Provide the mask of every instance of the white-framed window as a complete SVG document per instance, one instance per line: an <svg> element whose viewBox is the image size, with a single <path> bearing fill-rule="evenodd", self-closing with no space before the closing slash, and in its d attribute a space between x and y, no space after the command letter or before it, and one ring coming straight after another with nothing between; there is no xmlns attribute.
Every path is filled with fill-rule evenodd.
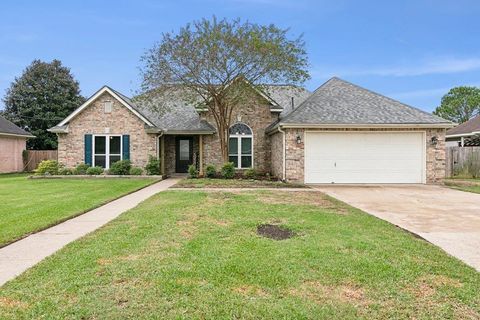
<svg viewBox="0 0 480 320"><path fill-rule="evenodd" d="M122 135L93 135L93 166L99 166L108 170L112 164L117 161L122 160Z"/></svg>
<svg viewBox="0 0 480 320"><path fill-rule="evenodd" d="M250 127L240 121L231 126L229 130L229 161L234 163L235 167L239 169L248 168L253 167L253 133Z"/></svg>

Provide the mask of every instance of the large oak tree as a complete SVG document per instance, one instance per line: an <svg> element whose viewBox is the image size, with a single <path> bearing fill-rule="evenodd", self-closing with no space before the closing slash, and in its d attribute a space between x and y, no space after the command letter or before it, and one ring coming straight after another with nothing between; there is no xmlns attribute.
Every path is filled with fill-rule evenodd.
<svg viewBox="0 0 480 320"><path fill-rule="evenodd" d="M141 71L143 92L147 93L153 89L157 95L162 92L168 95L168 88L182 86L186 94L192 94L191 100L201 103L212 115L215 120L224 161L228 161L228 137L234 111L240 105L246 90L251 90L251 86L271 83L300 84L309 79L308 69L308 61L304 42L301 36L292 39L288 37L288 29L282 29L274 25L260 25L248 22L243 22L239 19L231 21L224 19L219 21L214 17L210 20L204 19L190 23L176 32L162 34L161 40L144 54L142 59L143 65Z"/></svg>
<svg viewBox="0 0 480 320"><path fill-rule="evenodd" d="M5 110L1 113L11 121L35 135L36 137L27 141L27 145L29 149L57 149L57 138L55 134L45 131L49 128L55 125L63 119L75 109L82 104L85 100L80 94L79 83L73 78L69 68L63 66L59 60L54 60L49 63L38 60L34 60L24 71L22 75L14 80L7 92L3 100L5 104Z"/></svg>

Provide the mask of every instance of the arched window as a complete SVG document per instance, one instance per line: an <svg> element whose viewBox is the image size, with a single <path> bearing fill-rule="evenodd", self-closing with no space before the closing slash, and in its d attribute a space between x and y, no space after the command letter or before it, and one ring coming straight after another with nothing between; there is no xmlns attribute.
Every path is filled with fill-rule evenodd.
<svg viewBox="0 0 480 320"><path fill-rule="evenodd" d="M248 125L238 122L230 127L229 132L230 136L229 141L229 161L234 163L236 168L242 169L243 168L249 168L253 167L253 134L251 129Z"/></svg>

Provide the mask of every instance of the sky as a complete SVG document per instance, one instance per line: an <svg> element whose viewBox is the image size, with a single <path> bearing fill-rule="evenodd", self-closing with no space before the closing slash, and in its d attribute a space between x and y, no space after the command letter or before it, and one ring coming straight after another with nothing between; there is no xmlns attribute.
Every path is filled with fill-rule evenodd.
<svg viewBox="0 0 480 320"><path fill-rule="evenodd" d="M140 79L139 73L140 57L160 39L163 32L174 32L189 22L203 18L236 18L260 24L274 24L282 28L289 28L289 36L293 38L303 34L309 58L311 79L304 86L313 91L333 75L427 111L433 111L450 88L462 85L480 86L480 1L460 0L349 1L345 0L253 0L159 1L147 0L125 1L82 1L78 0L60 1L44 0L40 1L2 0L0 4L0 98L10 85L35 58L44 61L58 59L69 68L80 84L82 94L87 97L106 84L131 97L139 89Z"/></svg>

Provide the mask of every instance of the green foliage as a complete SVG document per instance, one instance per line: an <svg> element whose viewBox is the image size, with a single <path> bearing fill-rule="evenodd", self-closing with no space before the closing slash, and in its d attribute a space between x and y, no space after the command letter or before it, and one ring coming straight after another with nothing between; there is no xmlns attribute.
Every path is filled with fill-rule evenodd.
<svg viewBox="0 0 480 320"><path fill-rule="evenodd" d="M216 171L216 167L213 165L207 165L205 169L205 174L207 178L215 178L217 173Z"/></svg>
<svg viewBox="0 0 480 320"><path fill-rule="evenodd" d="M59 164L57 161L53 160L45 160L41 162L40 163L35 171L36 175L57 175L59 170Z"/></svg>
<svg viewBox="0 0 480 320"><path fill-rule="evenodd" d="M80 94L79 85L70 72L70 69L63 66L60 61L54 60L50 63L43 62L39 60L34 60L24 71L22 75L14 80L3 99L5 105L5 109L3 115L18 126L27 130L37 137L27 140L27 145L29 149L57 149L57 138L55 134L45 130L56 125L86 100Z"/></svg>
<svg viewBox="0 0 480 320"><path fill-rule="evenodd" d="M233 162L228 162L224 164L221 169L221 173L222 177L226 179L230 179L234 178L235 174L235 167Z"/></svg>
<svg viewBox="0 0 480 320"><path fill-rule="evenodd" d="M161 318L166 320L191 318L214 319L325 319L332 320L371 319L477 319L479 311L480 273L437 247L419 239L391 224L316 192L274 192L270 191L230 192L177 191L156 194L96 232L70 244L1 288L0 313L3 319L43 319L86 318L109 319L134 318L152 319ZM293 230L301 236L279 242L256 235L257 225L263 223L278 223ZM73 189L78 196L68 197L69 202L77 203L115 187L121 181L134 182L138 179L116 179L103 186L85 188L80 194L74 187L60 189ZM52 212L58 212L58 196L52 195L46 205L56 204ZM100 183L108 179L92 179L87 181ZM3 180L0 184L0 194L10 194L2 190ZM80 189L85 181L76 181ZM215 183L227 180L209 179ZM78 206L77 212L85 208Z"/></svg>
<svg viewBox="0 0 480 320"><path fill-rule="evenodd" d="M255 179L257 177L257 173L255 169L251 168L244 170L244 177L248 179Z"/></svg>
<svg viewBox="0 0 480 320"><path fill-rule="evenodd" d="M162 94L166 97L171 94L171 86L159 86L160 83L176 83L189 89L183 91L185 98L207 109L216 115L215 120L217 126L223 161L228 161L228 137L227 130L231 124L231 116L238 105L245 101L253 86L261 87L260 83L276 83L301 84L310 78L308 71L309 65L304 41L301 36L297 38L289 38L288 29L282 29L274 25L260 25L248 21L220 19L202 19L188 24L176 32L162 34L160 41L142 56L142 88L146 96L154 89L156 95Z"/></svg>
<svg viewBox="0 0 480 320"><path fill-rule="evenodd" d="M130 171L129 172L130 175L142 175L143 173L143 169L139 167L131 167Z"/></svg>
<svg viewBox="0 0 480 320"><path fill-rule="evenodd" d="M193 165L189 165L188 170L189 178L196 179L194 178L198 178L199 172L196 167L196 166L192 164Z"/></svg>
<svg viewBox="0 0 480 320"><path fill-rule="evenodd" d="M480 88L474 87L462 86L453 88L445 95L442 98L440 106L435 109L434 114L451 121L461 123L467 121L474 116L480 113Z"/></svg>
<svg viewBox="0 0 480 320"><path fill-rule="evenodd" d="M0 175L0 247L24 236L41 230L99 206L122 195L133 191L152 183L155 179L76 179L72 178L56 179L26 179L26 174ZM6 317L0 301L0 319L8 319L13 317ZM28 213L20 215L20 212Z"/></svg>
<svg viewBox="0 0 480 320"><path fill-rule="evenodd" d="M60 175L73 175L74 173L74 169L70 168L67 168L62 166L62 167L59 168L58 173Z"/></svg>
<svg viewBox="0 0 480 320"><path fill-rule="evenodd" d="M94 166L96 167L90 167L86 170L86 174L89 175L100 175L104 173L104 169L103 168L99 166Z"/></svg>
<svg viewBox="0 0 480 320"><path fill-rule="evenodd" d="M149 175L159 175L161 174L160 170L160 166L161 164L159 159L155 157L150 155L149 158L147 165L145 166L145 170L148 176Z"/></svg>
<svg viewBox="0 0 480 320"><path fill-rule="evenodd" d="M129 160L121 160L112 164L109 170L109 174L116 175L128 175L130 171L131 167L131 161Z"/></svg>
<svg viewBox="0 0 480 320"><path fill-rule="evenodd" d="M83 175L87 174L87 170L91 167L89 165L84 163L80 163L75 167L74 172L75 175Z"/></svg>

